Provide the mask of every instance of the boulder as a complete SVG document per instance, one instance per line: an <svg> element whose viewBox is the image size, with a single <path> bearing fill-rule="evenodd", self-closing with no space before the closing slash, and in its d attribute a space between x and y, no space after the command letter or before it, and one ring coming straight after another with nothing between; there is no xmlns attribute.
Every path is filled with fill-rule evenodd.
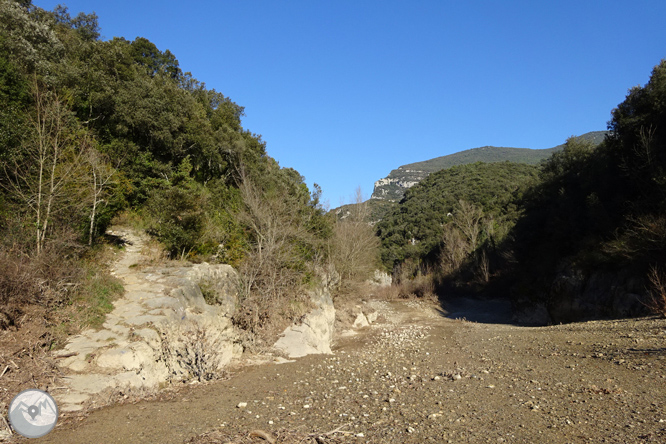
<svg viewBox="0 0 666 444"><path fill-rule="evenodd" d="M378 287L388 287L392 285L392 276L387 273L383 271L379 270L375 270L372 278L366 281L369 284Z"/></svg>
<svg viewBox="0 0 666 444"><path fill-rule="evenodd" d="M327 288L322 286L309 294L315 308L304 317L301 323L291 326L284 330L274 347L292 358L300 357L311 354L332 354L331 345L334 333L335 310L331 296Z"/></svg>
<svg viewBox="0 0 666 444"><path fill-rule="evenodd" d="M370 324L366 316L361 312L359 312L354 322L353 327L356 328L361 328L369 326Z"/></svg>

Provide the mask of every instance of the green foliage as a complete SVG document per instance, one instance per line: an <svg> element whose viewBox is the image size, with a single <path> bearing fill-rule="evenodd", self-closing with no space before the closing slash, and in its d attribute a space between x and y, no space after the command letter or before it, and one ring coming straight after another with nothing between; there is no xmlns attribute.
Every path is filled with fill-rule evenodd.
<svg viewBox="0 0 666 444"><path fill-rule="evenodd" d="M72 14L62 5L49 12L25 2L0 0L0 201L1 258L7 249L24 252L27 259L55 251L68 255L74 261L93 245L116 214L127 211L144 218L139 222L164 244L172 257L225 262L248 270L262 233L253 229L247 217L249 203L240 188L245 177L258 191L254 209L278 208L279 224L274 226L285 233L286 245L261 283L271 282L271 292L280 286L273 283L285 275L293 293L303 283L312 282L315 274L310 262L324 259L326 240L332 233L332 224L324 215L319 201L320 189L311 193L298 171L281 167L267 155L265 141L242 126L243 107L182 71L175 55L140 36L132 42L120 37L101 42L98 16L93 13ZM252 288L259 306L269 287L256 285ZM15 253L6 255L10 264Z"/></svg>
<svg viewBox="0 0 666 444"><path fill-rule="evenodd" d="M451 222L453 214L459 210L461 199L479 207L487 217L492 218L496 233L505 233L518 216L518 211L514 201L520 194L524 186L536 178L538 170L536 166L505 162L490 164L479 163L457 166L431 174L417 185L409 189L396 209L377 224L377 231L382 241L382 260L387 267L391 268L408 258L434 263L438 258L444 226Z"/></svg>
<svg viewBox="0 0 666 444"><path fill-rule="evenodd" d="M28 83L17 67L7 58L0 54L0 157L6 157L19 146L21 138L26 129L25 109L27 108L30 102L30 97Z"/></svg>
<svg viewBox="0 0 666 444"><path fill-rule="evenodd" d="M478 162L489 163L505 162L524 163L532 165L536 165L548 158L554 153L563 150L564 144L548 149L511 148L488 146L460 151L452 154L401 166L391 171L387 177L390 181L379 186L373 194L374 200L380 200L399 201L402 197L404 189L397 182L417 182L430 173L460 165L464 165ZM595 146L599 145L605 136L606 131L594 131L573 138L577 141L589 143ZM377 213L381 215L386 214L381 207L377 206Z"/></svg>
<svg viewBox="0 0 666 444"><path fill-rule="evenodd" d="M82 280L80 288L77 289L77 293L72 302L79 310L80 322L84 325L94 328L101 328L105 320L105 315L114 309L113 302L124 293L124 289L121 283L118 279L95 267L89 266Z"/></svg>
<svg viewBox="0 0 666 444"><path fill-rule="evenodd" d="M204 212L206 208L206 194L201 185L194 181L190 175L192 167L187 157L180 165L177 171L168 179L157 181L146 203L145 208L151 219L148 232L154 235L161 241L172 256L177 257L185 257L194 251L199 244L204 224Z"/></svg>
<svg viewBox="0 0 666 444"><path fill-rule="evenodd" d="M663 263L666 259L666 167L666 133L663 124L666 120L666 62L662 61L653 71L649 82L643 87L632 87L624 101L613 112L606 141L594 150L587 144L569 139L563 151L555 155L543 165L540 183L527 193L522 203L525 212L512 233L515 257L520 266L516 274L520 285L537 289L533 295L546 294L543 289L547 287L564 264L574 264L583 270L620 269L631 272L640 279L648 275L651 265Z"/></svg>

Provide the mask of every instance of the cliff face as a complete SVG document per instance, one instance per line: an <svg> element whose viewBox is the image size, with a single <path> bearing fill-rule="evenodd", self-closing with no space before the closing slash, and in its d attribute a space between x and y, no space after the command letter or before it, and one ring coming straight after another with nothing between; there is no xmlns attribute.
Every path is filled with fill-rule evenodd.
<svg viewBox="0 0 666 444"><path fill-rule="evenodd" d="M414 169L408 169L403 166L391 171L388 176L375 182L374 189L371 199L378 199L396 202L401 199L405 191L418 183L430 174L430 172Z"/></svg>
<svg viewBox="0 0 666 444"><path fill-rule="evenodd" d="M417 184L431 173L454 166L479 162L489 163L506 161L531 164L537 164L557 151L561 150L564 145L560 145L555 147L547 149L513 148L488 146L470 149L431 159L401 166L391 171L388 176L375 182L371 199L397 202L401 200L406 190ZM596 131L577 136L584 140L589 140L596 144L601 143L606 135L606 131Z"/></svg>

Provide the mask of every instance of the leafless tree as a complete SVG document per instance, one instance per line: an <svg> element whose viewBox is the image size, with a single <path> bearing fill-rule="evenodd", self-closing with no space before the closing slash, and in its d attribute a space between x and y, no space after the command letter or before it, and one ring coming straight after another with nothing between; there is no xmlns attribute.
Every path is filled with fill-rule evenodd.
<svg viewBox="0 0 666 444"><path fill-rule="evenodd" d="M646 306L653 312L665 318L666 318L666 275L656 265L651 267L648 277L651 285L650 294L650 298Z"/></svg>
<svg viewBox="0 0 666 444"><path fill-rule="evenodd" d="M470 253L477 247L479 236L481 232L481 225L483 218L483 211L471 203L461 200L459 201L460 209L455 212L454 223L458 229L462 232L466 239L468 244L468 253Z"/></svg>
<svg viewBox="0 0 666 444"><path fill-rule="evenodd" d="M242 293L246 296L257 290L275 301L279 299L283 292L294 289L298 284L298 277L294 270L298 256L295 250L296 242L309 236L307 231L299 219L294 206L289 204L287 196L268 193L261 188L241 169L239 187L244 206L239 218L251 231L251 244L240 270L243 284Z"/></svg>
<svg viewBox="0 0 666 444"><path fill-rule="evenodd" d="M90 247L93 241L96 219L99 205L106 203L107 195L114 182L116 171L98 150L96 150L89 139L84 142L86 146L84 160L87 166L89 175L90 209L90 220L88 244Z"/></svg>
<svg viewBox="0 0 666 444"><path fill-rule="evenodd" d="M378 263L379 249L379 240L370 222L370 213L367 201L365 199L359 186L355 192L353 205L348 207L348 213L335 222L334 235L330 247L331 259L343 282L367 279L376 268Z"/></svg>
<svg viewBox="0 0 666 444"><path fill-rule="evenodd" d="M462 233L453 223L445 224L442 239L442 247L440 260L443 273L448 274L459 269L468 253L469 249L469 243L464 237Z"/></svg>
<svg viewBox="0 0 666 444"><path fill-rule="evenodd" d="M13 195L27 207L32 215L32 221L35 231L35 243L36 253L40 254L44 247L45 242L55 216L66 212L81 203L81 199L75 194L81 191L76 182L80 180L85 144L81 144L74 123L74 118L64 102L58 95L41 89L35 80L33 87L35 109L31 122L33 130L31 135L24 140L21 159L15 158L10 165L5 164L4 169L7 180L6 186Z"/></svg>

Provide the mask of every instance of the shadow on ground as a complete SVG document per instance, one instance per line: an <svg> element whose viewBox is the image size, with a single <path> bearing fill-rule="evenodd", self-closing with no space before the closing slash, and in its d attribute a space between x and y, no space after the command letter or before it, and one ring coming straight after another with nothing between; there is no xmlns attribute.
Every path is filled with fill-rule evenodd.
<svg viewBox="0 0 666 444"><path fill-rule="evenodd" d="M439 311L442 316L451 319L463 319L471 322L497 324L514 324L512 317L512 310L510 301L503 299L491 299L475 298L459 296L440 298L440 307Z"/></svg>

